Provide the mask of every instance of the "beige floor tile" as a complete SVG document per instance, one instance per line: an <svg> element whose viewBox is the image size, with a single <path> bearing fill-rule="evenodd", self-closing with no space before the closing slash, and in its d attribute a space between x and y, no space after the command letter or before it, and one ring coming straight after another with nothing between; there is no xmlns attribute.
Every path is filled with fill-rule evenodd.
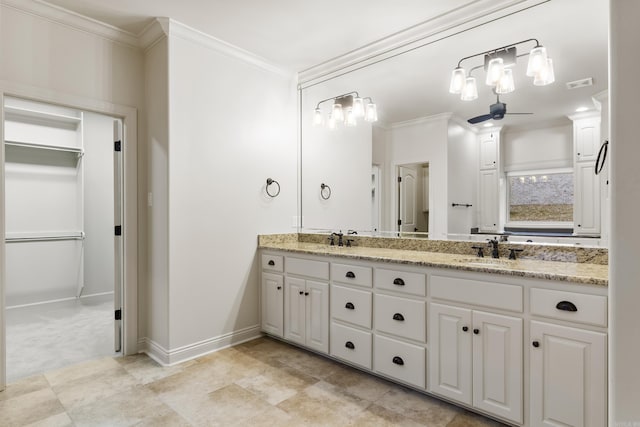
<svg viewBox="0 0 640 427"><path fill-rule="evenodd" d="M318 380L292 368L286 367L281 368L269 368L259 375L251 377L246 377L236 381L235 383L243 388L252 392L270 404L275 405L287 399L292 397L305 388L317 382Z"/></svg>
<svg viewBox="0 0 640 427"><path fill-rule="evenodd" d="M347 424L361 415L365 408L370 405L370 402L344 393L337 387L322 381L306 388L295 396L280 403L278 407L287 412L294 418L311 425L334 425L338 426Z"/></svg>
<svg viewBox="0 0 640 427"><path fill-rule="evenodd" d="M170 376L183 371L184 369L197 363L194 359L178 365L165 367L143 354L123 357L119 362L123 368L141 384L147 384L162 378Z"/></svg>
<svg viewBox="0 0 640 427"><path fill-rule="evenodd" d="M284 352L278 359L283 364L299 370L309 375L319 379L324 379L329 377L341 367L343 366L334 361L318 355L302 350Z"/></svg>
<svg viewBox="0 0 640 427"><path fill-rule="evenodd" d="M27 425L26 427L73 427L74 425L71 419L66 412L63 412L58 414L51 416L39 421Z"/></svg>
<svg viewBox="0 0 640 427"><path fill-rule="evenodd" d="M457 415L446 427L502 427L507 425L468 411L462 413Z"/></svg>
<svg viewBox="0 0 640 427"><path fill-rule="evenodd" d="M51 389L47 388L8 399L0 402L0 413L3 427L20 426L24 426L44 419L60 413L64 413L64 408L61 404L56 396Z"/></svg>
<svg viewBox="0 0 640 427"><path fill-rule="evenodd" d="M462 412L463 410L452 405L423 394L405 388L400 386L395 386L377 401L376 404L392 411L400 413L413 420L431 427L444 427L453 420L455 416Z"/></svg>
<svg viewBox="0 0 640 427"><path fill-rule="evenodd" d="M93 402L102 400L119 393L136 384L136 380L117 364L116 367L110 369L102 370L93 374L77 378L72 381L68 381L52 387L52 388L67 411L71 410L76 407L89 404Z"/></svg>
<svg viewBox="0 0 640 427"><path fill-rule="evenodd" d="M83 405L79 405L67 412L76 426L130 426L147 421L160 420L174 411L166 405L153 393L143 386L136 386L122 389L117 393L105 398Z"/></svg>
<svg viewBox="0 0 640 427"><path fill-rule="evenodd" d="M273 407L252 393L234 384L231 384L207 395L194 397L182 396L167 398L166 402L186 420L196 426L226 426L242 422L259 415Z"/></svg>
<svg viewBox="0 0 640 427"><path fill-rule="evenodd" d="M36 375L34 376L28 377L7 385L6 389L0 393L0 401L2 401L40 390L50 388L50 386L44 375Z"/></svg>
<svg viewBox="0 0 640 427"><path fill-rule="evenodd" d="M233 425L233 427L301 427L305 425L301 420L296 419L284 411L276 407L269 407L267 410L253 417L246 420L243 420Z"/></svg>
<svg viewBox="0 0 640 427"><path fill-rule="evenodd" d="M396 426L403 427L419 427L424 425L422 424L410 419L399 413L382 407L372 403L364 412L351 422L350 421L349 425L360 427L367 427L371 426L388 427Z"/></svg>
<svg viewBox="0 0 640 427"><path fill-rule="evenodd" d="M116 360L117 358L108 357L94 360L70 366L49 372L44 374L51 386L57 386L69 382L77 380L81 378L97 374L103 371L113 369L120 366Z"/></svg>
<svg viewBox="0 0 640 427"><path fill-rule="evenodd" d="M339 366L329 377L325 378L325 381L338 387L350 394L366 400L374 402L379 399L389 391L395 385L387 381L357 370L352 368Z"/></svg>

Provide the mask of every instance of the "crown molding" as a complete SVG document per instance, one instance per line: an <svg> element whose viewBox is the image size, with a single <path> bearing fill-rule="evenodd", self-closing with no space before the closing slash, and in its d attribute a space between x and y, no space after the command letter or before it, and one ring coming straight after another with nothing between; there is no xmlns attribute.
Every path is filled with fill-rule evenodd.
<svg viewBox="0 0 640 427"><path fill-rule="evenodd" d="M568 118L573 121L583 119L588 119L595 118L600 119L601 116L600 111L596 110L592 110L588 111L567 115Z"/></svg>
<svg viewBox="0 0 640 427"><path fill-rule="evenodd" d="M45 19L49 21L64 25L74 29L99 36L117 43L120 43L135 48L139 47L138 36L129 32L58 6L52 5L41 0L0 0L0 6L10 8Z"/></svg>
<svg viewBox="0 0 640 427"><path fill-rule="evenodd" d="M298 81L302 87L306 87L376 63L395 55L430 44L442 39L485 24L492 21L547 2L552 0L469 0L466 4L455 9L413 26L390 35L347 53L298 72Z"/></svg>
<svg viewBox="0 0 640 427"><path fill-rule="evenodd" d="M236 58L270 72L289 78L294 77L295 73L282 68L255 54L203 32L195 29L172 19L162 18L167 19L168 33L170 37L178 37L184 40L190 41L231 57Z"/></svg>
<svg viewBox="0 0 640 427"><path fill-rule="evenodd" d="M153 47L155 44L168 35L169 31L169 18L154 18L138 35L138 42L140 47L145 51Z"/></svg>
<svg viewBox="0 0 640 427"><path fill-rule="evenodd" d="M421 117L400 122L391 123L390 128L393 129L401 128L420 124L438 122L448 121L452 118L453 114L449 112L445 113L441 113L431 116Z"/></svg>

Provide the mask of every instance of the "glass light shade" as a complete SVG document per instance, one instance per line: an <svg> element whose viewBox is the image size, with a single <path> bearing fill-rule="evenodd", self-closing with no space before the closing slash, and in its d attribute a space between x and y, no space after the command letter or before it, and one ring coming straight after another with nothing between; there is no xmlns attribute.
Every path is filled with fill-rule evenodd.
<svg viewBox="0 0 640 427"><path fill-rule="evenodd" d="M352 108L348 108L346 112L345 125L348 127L353 127L357 125L355 114Z"/></svg>
<svg viewBox="0 0 640 427"><path fill-rule="evenodd" d="M327 123L327 125L329 129L335 129L337 125L336 121L332 114L330 114Z"/></svg>
<svg viewBox="0 0 640 427"><path fill-rule="evenodd" d="M500 79L503 73L504 67L504 63L502 58L494 58L489 61L487 71L486 79L485 83L489 86L495 86Z"/></svg>
<svg viewBox="0 0 640 427"><path fill-rule="evenodd" d="M376 104L375 104L371 102L366 105L365 121L370 122L374 122L378 121L377 109Z"/></svg>
<svg viewBox="0 0 640 427"><path fill-rule="evenodd" d="M358 97L354 97L353 100L353 113L355 117L356 118L360 118L364 117L365 113L364 101L362 98Z"/></svg>
<svg viewBox="0 0 640 427"><path fill-rule="evenodd" d="M324 120L324 118L322 112L320 108L316 108L314 112L313 123L314 126L319 126L323 124Z"/></svg>
<svg viewBox="0 0 640 427"><path fill-rule="evenodd" d="M547 54L546 49L542 46L537 46L530 51L526 74L526 75L531 77L536 75L540 73L542 69L546 67L547 61Z"/></svg>
<svg viewBox="0 0 640 427"><path fill-rule="evenodd" d="M343 111L342 106L341 104L334 103L332 107L332 117L336 122L343 121L344 119L344 115Z"/></svg>
<svg viewBox="0 0 640 427"><path fill-rule="evenodd" d="M461 100L465 101L469 101L477 99L478 95L476 81L475 77L467 77L465 83L464 89L461 95Z"/></svg>
<svg viewBox="0 0 640 427"><path fill-rule="evenodd" d="M547 63L545 67L539 73L535 75L533 83L534 85L539 86L547 85L553 83L555 80L553 65L551 58L547 58Z"/></svg>
<svg viewBox="0 0 640 427"><path fill-rule="evenodd" d="M513 70L509 68L505 68L501 77L496 86L496 93L500 94L504 94L512 92L515 90L515 86L513 74Z"/></svg>
<svg viewBox="0 0 640 427"><path fill-rule="evenodd" d="M455 94L460 94L464 88L466 76L465 70L460 67L456 67L452 72L450 85L449 92Z"/></svg>

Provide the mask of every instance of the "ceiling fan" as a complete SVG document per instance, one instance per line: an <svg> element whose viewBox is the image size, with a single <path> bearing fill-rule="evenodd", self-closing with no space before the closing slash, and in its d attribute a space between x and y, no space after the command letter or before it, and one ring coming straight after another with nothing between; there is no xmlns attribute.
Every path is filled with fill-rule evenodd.
<svg viewBox="0 0 640 427"><path fill-rule="evenodd" d="M503 119L505 114L516 115L534 114L529 112L521 113L507 113L507 107L506 103L502 103L499 98L499 94L496 94L497 98L496 103L490 105L490 110L489 114L485 114L468 119L469 124L474 124L493 119L494 120L499 120Z"/></svg>

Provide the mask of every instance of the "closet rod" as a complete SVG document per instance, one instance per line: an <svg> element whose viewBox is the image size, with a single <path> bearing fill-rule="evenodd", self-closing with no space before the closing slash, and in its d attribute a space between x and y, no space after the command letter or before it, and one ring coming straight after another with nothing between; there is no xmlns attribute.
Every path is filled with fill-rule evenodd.
<svg viewBox="0 0 640 427"><path fill-rule="evenodd" d="M5 145L18 147L22 147L39 149L66 152L78 154L80 156L84 154L81 148L73 147L69 147L50 145L46 144L30 143L14 141L6 140Z"/></svg>
<svg viewBox="0 0 640 427"><path fill-rule="evenodd" d="M80 235L74 235L52 236L45 236L23 237L13 237L5 238L6 243L34 242L59 241L84 240L85 238L84 234Z"/></svg>

